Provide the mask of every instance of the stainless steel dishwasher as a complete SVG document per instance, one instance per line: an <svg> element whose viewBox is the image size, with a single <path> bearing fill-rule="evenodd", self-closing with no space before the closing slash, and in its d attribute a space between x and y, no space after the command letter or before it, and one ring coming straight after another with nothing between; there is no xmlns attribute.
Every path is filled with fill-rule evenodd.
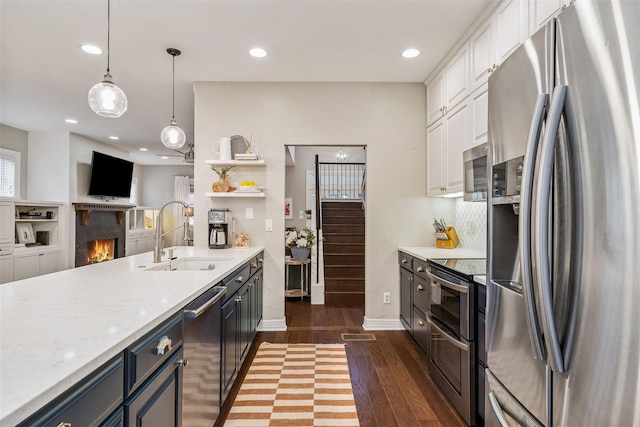
<svg viewBox="0 0 640 427"><path fill-rule="evenodd" d="M226 292L226 287L220 286L214 286L190 303L183 312L183 342L185 365L183 372L182 415L182 426L187 427L204 426L209 427L213 426L220 411L221 328L221 310L222 300Z"/></svg>

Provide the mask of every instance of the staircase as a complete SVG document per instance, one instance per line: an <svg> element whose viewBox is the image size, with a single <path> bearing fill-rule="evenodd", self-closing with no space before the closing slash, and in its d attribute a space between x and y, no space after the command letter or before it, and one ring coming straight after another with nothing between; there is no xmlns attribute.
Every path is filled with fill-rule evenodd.
<svg viewBox="0 0 640 427"><path fill-rule="evenodd" d="M335 307L364 307L365 297L365 215L361 201L340 201L338 202L322 202L322 228L324 240L323 245L324 274L325 282L325 305Z"/></svg>

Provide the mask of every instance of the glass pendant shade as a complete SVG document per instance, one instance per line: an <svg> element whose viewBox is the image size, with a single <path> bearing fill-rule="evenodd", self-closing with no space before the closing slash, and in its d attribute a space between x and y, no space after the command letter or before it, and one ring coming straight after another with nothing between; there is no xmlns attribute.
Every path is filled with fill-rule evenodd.
<svg viewBox="0 0 640 427"><path fill-rule="evenodd" d="M161 133L161 141L165 147L172 149L178 149L184 146L186 140L186 136L183 130L179 127L174 119L172 119L171 124L163 129Z"/></svg>
<svg viewBox="0 0 640 427"><path fill-rule="evenodd" d="M113 83L111 75L108 73L104 75L104 80L91 88L88 93L88 102L92 110L98 115L111 118L115 118L119 117L127 110L128 102L126 95L120 88Z"/></svg>

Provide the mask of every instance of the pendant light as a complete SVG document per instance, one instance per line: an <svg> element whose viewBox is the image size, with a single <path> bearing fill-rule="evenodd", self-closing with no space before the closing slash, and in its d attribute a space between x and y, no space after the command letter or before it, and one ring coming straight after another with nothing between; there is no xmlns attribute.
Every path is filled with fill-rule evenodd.
<svg viewBox="0 0 640 427"><path fill-rule="evenodd" d="M113 83L113 79L110 73L109 63L110 57L110 0L108 0L108 16L107 21L108 25L107 42L107 67L103 81L93 86L88 93L88 99L89 105L94 112L101 116L113 118L120 117L127 109L128 102L125 93L117 86Z"/></svg>
<svg viewBox="0 0 640 427"><path fill-rule="evenodd" d="M181 54L180 50L173 48L168 48L167 51L173 58L172 92L172 118L169 126L164 128L161 133L161 140L164 146L171 149L179 149L185 144L186 138L184 131L179 127L177 125L175 118L175 57Z"/></svg>

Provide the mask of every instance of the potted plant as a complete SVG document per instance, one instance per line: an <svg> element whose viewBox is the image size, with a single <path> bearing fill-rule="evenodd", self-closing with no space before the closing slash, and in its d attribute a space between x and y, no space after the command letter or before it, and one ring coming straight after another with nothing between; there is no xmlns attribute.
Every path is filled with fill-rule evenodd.
<svg viewBox="0 0 640 427"><path fill-rule="evenodd" d="M311 219L312 211L311 209L307 209L304 211L306 215L306 219Z"/></svg>
<svg viewBox="0 0 640 427"><path fill-rule="evenodd" d="M312 246L315 239L315 235L311 229L305 227L302 229L295 228L285 232L285 243L287 247L291 249L292 257L297 260L304 260L308 258Z"/></svg>

